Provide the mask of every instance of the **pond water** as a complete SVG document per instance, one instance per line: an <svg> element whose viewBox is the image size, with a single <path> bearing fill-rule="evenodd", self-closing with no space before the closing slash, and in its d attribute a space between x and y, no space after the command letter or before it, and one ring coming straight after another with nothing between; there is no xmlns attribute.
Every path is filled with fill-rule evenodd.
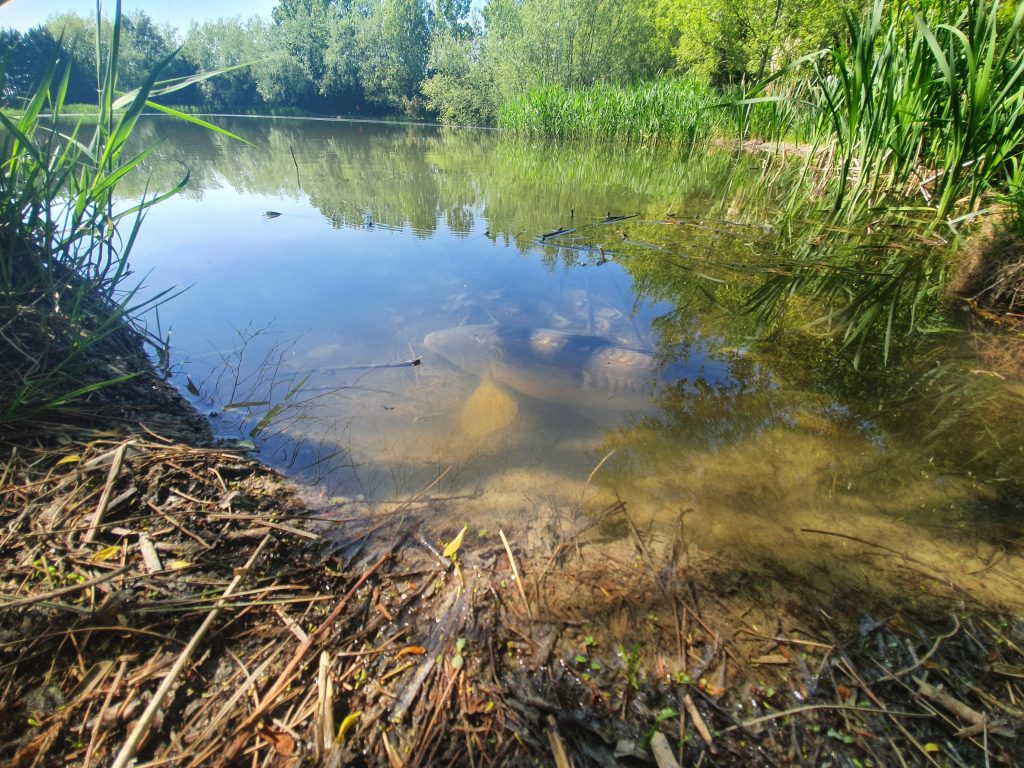
<svg viewBox="0 0 1024 768"><path fill-rule="evenodd" d="M242 144L194 127L154 119L142 124L138 140L161 143L146 165L149 190L165 190L189 170L187 188L149 212L131 263L148 288L188 287L147 319L153 331L171 335L174 377L225 437L254 441L264 459L340 502L378 504L419 494L435 499L437 531L521 529L524 537L595 514L617 500L625 501L633 522L663 539L682 525L695 546L827 588L883 588L896 568L914 568L936 585L1002 604L1020 602L1024 573L1019 555L1021 435L1005 415L1018 413L1020 386L1000 379L959 340L879 376L854 374L829 346L799 332L769 344L757 341L753 320L721 310L733 287L719 265L757 262L771 246L761 160L713 152L687 159L675 154L522 142L485 131L333 121L236 118L219 122L252 143Z"/></svg>

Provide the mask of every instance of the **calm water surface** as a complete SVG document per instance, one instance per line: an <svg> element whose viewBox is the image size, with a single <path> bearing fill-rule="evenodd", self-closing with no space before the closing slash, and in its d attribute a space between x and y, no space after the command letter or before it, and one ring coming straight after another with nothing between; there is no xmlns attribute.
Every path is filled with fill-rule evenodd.
<svg viewBox="0 0 1024 768"><path fill-rule="evenodd" d="M154 330L170 331L176 382L194 381L202 394L195 401L225 437L253 438L265 459L337 499L382 502L422 491L449 499L437 505L438 527L543 529L624 499L633 518L657 534L684 525L692 543L771 569L854 588L878 580L880 557L912 559L980 596L1007 601L1024 586L1017 550L1019 430L994 437L985 458L970 440L959 446L949 437L1006 407L977 375L943 394L912 370L858 379L819 345L757 344L750 320L726 316L708 295L730 291L710 265L762 258L765 245L758 162L714 154L686 160L675 155L522 143L489 132L323 121L235 119L227 124L253 146L160 120L143 124L141 139L162 141L148 167L150 189L165 189L189 169L187 189L149 213L132 264L151 290L189 286L149 320ZM638 399L634 380L574 377L574 367L592 362L641 370L651 387ZM424 338L443 331L472 347L472 329L481 349L469 363ZM978 370L958 349L921 364L921 370ZM855 548L851 536L900 552ZM506 334L496 342L479 338L495 328ZM551 345L569 347L550 358Z"/></svg>

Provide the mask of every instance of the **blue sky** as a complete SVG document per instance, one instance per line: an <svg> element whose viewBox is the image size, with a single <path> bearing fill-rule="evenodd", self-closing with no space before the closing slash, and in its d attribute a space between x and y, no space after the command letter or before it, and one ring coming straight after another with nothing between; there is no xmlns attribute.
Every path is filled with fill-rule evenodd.
<svg viewBox="0 0 1024 768"><path fill-rule="evenodd" d="M122 0L122 11L142 9L158 23L169 23L184 31L192 19L199 21L221 17L260 15L268 19L277 0ZM0 28L12 27L21 31L44 22L51 15L71 11L91 17L95 14L95 0L10 0L0 7ZM109 15L115 6L114 0L104 0L103 5L104 13Z"/></svg>

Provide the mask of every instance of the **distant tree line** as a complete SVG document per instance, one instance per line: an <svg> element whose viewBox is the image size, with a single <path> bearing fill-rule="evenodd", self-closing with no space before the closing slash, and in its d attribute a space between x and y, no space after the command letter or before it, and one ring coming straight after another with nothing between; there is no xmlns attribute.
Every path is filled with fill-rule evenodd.
<svg viewBox="0 0 1024 768"><path fill-rule="evenodd" d="M171 103L210 111L292 109L322 114L396 114L470 124L492 124L501 104L541 84L577 88L597 84L626 85L692 71L719 85L752 80L792 57L829 44L842 28L844 11L858 10L863 0L488 0L477 12L468 0L279 0L270 20L237 17L194 24L184 31L160 24L142 11L126 13L123 20L121 85L128 90L157 62L181 46L181 53L164 75L168 78L247 64L172 95ZM0 30L0 51L7 70L1 98L10 107L31 92L53 50L61 45L71 69L68 101L94 103L96 86L95 19L64 13L29 31Z"/></svg>

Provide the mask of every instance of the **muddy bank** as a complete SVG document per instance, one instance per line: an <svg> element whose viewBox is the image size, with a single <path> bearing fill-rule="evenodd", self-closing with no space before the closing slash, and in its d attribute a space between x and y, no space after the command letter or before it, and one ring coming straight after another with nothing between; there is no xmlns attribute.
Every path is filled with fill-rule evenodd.
<svg viewBox="0 0 1024 768"><path fill-rule="evenodd" d="M1024 623L954 583L904 559L897 561L898 585L875 592L839 591L695 547L684 512L673 526L649 526L622 503L559 511L541 531L526 524L450 531L451 507L468 502L427 487L411 498L384 505L325 498L299 488L231 447L213 445L202 419L168 386L150 372L4 433L0 622L1 758L9 765L255 765L706 765L1019 765L1024 668ZM846 542L870 562L870 545L849 534Z"/></svg>

